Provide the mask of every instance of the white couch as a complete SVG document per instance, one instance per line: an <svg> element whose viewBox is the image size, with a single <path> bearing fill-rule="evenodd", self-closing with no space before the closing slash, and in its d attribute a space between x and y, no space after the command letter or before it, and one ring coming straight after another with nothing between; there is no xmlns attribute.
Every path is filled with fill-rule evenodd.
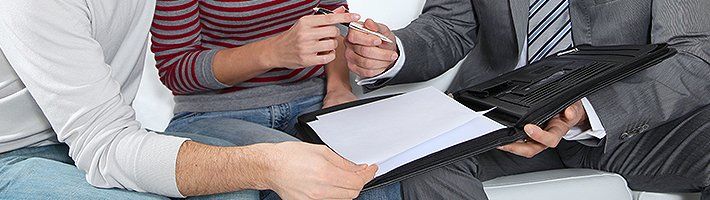
<svg viewBox="0 0 710 200"><path fill-rule="evenodd" d="M626 182L620 175L588 169L564 169L538 172L502 177L484 182L484 188L491 200L513 200L517 199L538 200L561 200L566 199L589 200L686 200L699 199L699 194L667 194L631 191L627 186ZM153 55L149 53L146 63L145 71L139 93L133 105L137 112L137 119L143 123L144 127L156 130L164 130L172 114L173 101L170 92L159 83L154 65ZM374 0L349 0L351 11L387 24L393 29L404 27L421 12L425 0L372 1ZM358 87L354 87L359 97L367 97L407 91L431 85L442 90L447 88L457 69L453 69L437 78L427 82L389 87L364 95Z"/></svg>

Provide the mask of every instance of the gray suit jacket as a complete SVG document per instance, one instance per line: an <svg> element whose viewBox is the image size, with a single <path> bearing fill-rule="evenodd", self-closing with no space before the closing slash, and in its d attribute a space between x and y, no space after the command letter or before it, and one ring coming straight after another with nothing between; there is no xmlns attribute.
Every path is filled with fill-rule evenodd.
<svg viewBox="0 0 710 200"><path fill-rule="evenodd" d="M588 97L607 132L606 150L611 150L630 137L674 119L710 103L710 11L710 1L706 0L570 0L570 12L573 28L572 32L574 44L606 45L668 43L679 51L677 55L651 68L619 82ZM404 67L394 78L366 87L374 89L385 85L425 81L442 74L468 55L448 91L456 91L482 82L514 69L526 38L529 0L431 0L426 3L422 14L408 26L395 32L402 42L406 56Z"/></svg>

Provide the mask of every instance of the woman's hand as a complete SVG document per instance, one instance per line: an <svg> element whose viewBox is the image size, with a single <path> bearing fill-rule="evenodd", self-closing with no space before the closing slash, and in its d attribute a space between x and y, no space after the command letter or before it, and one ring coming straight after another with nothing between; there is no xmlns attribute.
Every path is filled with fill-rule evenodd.
<svg viewBox="0 0 710 200"><path fill-rule="evenodd" d="M336 38L340 33L339 29L333 25L341 23L348 23L358 21L360 17L358 14L348 13L336 13L325 15L309 15L301 18L288 30L274 37L267 39L267 50L264 56L264 61L265 65L275 68L287 68L296 69L311 66L327 64L335 59L336 55L334 51L338 45Z"/></svg>
<svg viewBox="0 0 710 200"><path fill-rule="evenodd" d="M350 102L358 99L357 98L350 90L341 89L343 90L328 91L326 95L323 100L323 108L326 108Z"/></svg>

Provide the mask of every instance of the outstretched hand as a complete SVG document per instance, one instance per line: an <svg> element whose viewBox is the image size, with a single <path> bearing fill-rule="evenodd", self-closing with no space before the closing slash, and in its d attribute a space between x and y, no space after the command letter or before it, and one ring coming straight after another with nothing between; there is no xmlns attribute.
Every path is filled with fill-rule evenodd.
<svg viewBox="0 0 710 200"><path fill-rule="evenodd" d="M588 126L587 115L581 101L578 101L564 110L564 111L549 120L545 129L533 124L528 124L523 128L529 138L528 140L520 141L510 144L498 147L498 149L512 153L524 157L531 158L548 148L555 148L571 128L577 126Z"/></svg>

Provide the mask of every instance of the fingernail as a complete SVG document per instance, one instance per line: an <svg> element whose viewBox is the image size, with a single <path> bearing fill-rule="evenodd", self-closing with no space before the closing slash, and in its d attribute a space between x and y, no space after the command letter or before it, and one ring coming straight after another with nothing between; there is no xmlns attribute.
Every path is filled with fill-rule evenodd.
<svg viewBox="0 0 710 200"><path fill-rule="evenodd" d="M380 45L381 44L381 40L374 40L373 43L375 45Z"/></svg>
<svg viewBox="0 0 710 200"><path fill-rule="evenodd" d="M351 14L352 20L356 21L360 19L361 17L359 14L353 13Z"/></svg>
<svg viewBox="0 0 710 200"><path fill-rule="evenodd" d="M397 60L398 56L396 53L391 55L391 59L392 61Z"/></svg>
<svg viewBox="0 0 710 200"><path fill-rule="evenodd" d="M531 125L528 125L524 126L524 131L529 134L533 134L534 133L534 129Z"/></svg>

